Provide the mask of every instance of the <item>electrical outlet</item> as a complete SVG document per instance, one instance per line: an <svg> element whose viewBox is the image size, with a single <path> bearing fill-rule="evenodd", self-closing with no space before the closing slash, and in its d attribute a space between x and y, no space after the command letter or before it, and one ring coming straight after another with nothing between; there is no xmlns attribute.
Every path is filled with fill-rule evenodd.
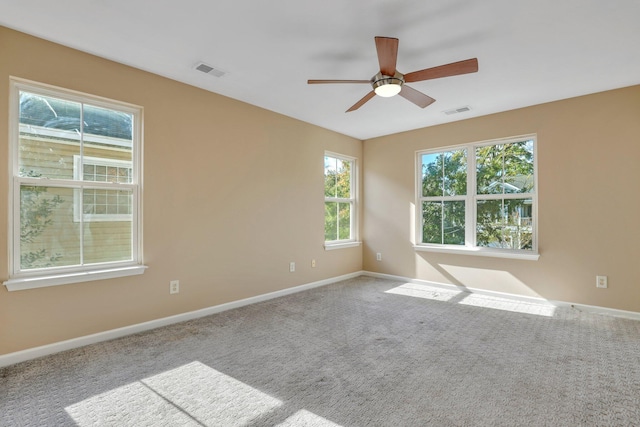
<svg viewBox="0 0 640 427"><path fill-rule="evenodd" d="M377 261L381 261L382 259L382 255L381 253L377 253L376 255L376 259Z"/></svg>
<svg viewBox="0 0 640 427"><path fill-rule="evenodd" d="M295 272L295 262L290 262L290 272Z"/></svg>
<svg viewBox="0 0 640 427"><path fill-rule="evenodd" d="M607 288L608 286L608 281L607 276L596 276L596 287L599 288Z"/></svg>
<svg viewBox="0 0 640 427"><path fill-rule="evenodd" d="M175 294L179 293L179 280L174 280L170 281L170 294Z"/></svg>
<svg viewBox="0 0 640 427"><path fill-rule="evenodd" d="M314 258L311 262L311 267L314 268L316 267L316 261Z"/></svg>

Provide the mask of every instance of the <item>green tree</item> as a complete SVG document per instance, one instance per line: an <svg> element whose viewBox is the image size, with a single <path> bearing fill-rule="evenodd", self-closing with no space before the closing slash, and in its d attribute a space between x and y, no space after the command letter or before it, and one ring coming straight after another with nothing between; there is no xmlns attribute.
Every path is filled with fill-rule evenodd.
<svg viewBox="0 0 640 427"><path fill-rule="evenodd" d="M534 191L533 144L531 140L522 142L485 146L476 148L476 189L478 195L528 193ZM483 200L477 201L477 216L476 243L481 246L522 249L530 249L532 245L532 236L530 219L531 199L525 196L521 198L510 198Z"/></svg>
<svg viewBox="0 0 640 427"><path fill-rule="evenodd" d="M525 193L533 191L533 143L528 140L523 142L485 146L476 148L476 172L477 194Z"/></svg>
<svg viewBox="0 0 640 427"><path fill-rule="evenodd" d="M351 204L346 202L329 201L331 202L325 202L325 241L329 241L349 239L351 235ZM325 157L325 164L328 160L332 163L329 167L325 167L325 197L338 198L346 199L351 198L351 162L329 157Z"/></svg>
<svg viewBox="0 0 640 427"><path fill-rule="evenodd" d="M466 150L456 150L454 151L424 155L422 162L422 192L424 197L467 195L467 157ZM428 243L464 245L465 241L465 201L425 201L423 205L423 242Z"/></svg>
<svg viewBox="0 0 640 427"><path fill-rule="evenodd" d="M20 190L20 240L22 245L27 244L34 243L37 239L53 221L52 216L53 212L64 200L58 195L53 195L49 194L46 187L38 186L22 186ZM20 262L21 268L35 268L51 266L62 257L60 253L50 254L47 249L43 248L27 252L21 251L20 258ZM21 169L21 176L38 177L42 175L33 171L25 172Z"/></svg>
<svg viewBox="0 0 640 427"><path fill-rule="evenodd" d="M440 153L433 155L427 155L423 157L422 172L422 186L423 196L444 196L463 195L467 194L467 159L465 150L456 150L456 151Z"/></svg>

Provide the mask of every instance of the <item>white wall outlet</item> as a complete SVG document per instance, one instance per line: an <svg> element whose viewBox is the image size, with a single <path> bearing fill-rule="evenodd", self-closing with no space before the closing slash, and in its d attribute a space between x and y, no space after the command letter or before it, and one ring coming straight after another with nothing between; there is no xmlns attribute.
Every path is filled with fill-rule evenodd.
<svg viewBox="0 0 640 427"><path fill-rule="evenodd" d="M377 261L381 261L382 259L382 255L381 253L377 253L376 255L376 259Z"/></svg>
<svg viewBox="0 0 640 427"><path fill-rule="evenodd" d="M311 267L314 268L316 267L316 261L314 258L311 262Z"/></svg>
<svg viewBox="0 0 640 427"><path fill-rule="evenodd" d="M290 262L290 266L289 271L291 272L295 272L295 262Z"/></svg>
<svg viewBox="0 0 640 427"><path fill-rule="evenodd" d="M596 287L599 288L607 288L608 286L608 280L607 276L596 276Z"/></svg>
<svg viewBox="0 0 640 427"><path fill-rule="evenodd" d="M179 280L174 280L170 281L170 294L175 294L179 293Z"/></svg>

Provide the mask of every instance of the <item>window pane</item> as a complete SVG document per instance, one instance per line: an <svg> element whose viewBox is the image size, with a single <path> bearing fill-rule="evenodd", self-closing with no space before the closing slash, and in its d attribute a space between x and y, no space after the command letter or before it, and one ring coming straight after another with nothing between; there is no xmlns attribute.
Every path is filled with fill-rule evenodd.
<svg viewBox="0 0 640 427"><path fill-rule="evenodd" d="M443 196L465 195L467 191L466 187L467 175L466 169L467 167L466 150L457 150L440 153L423 154L422 159L422 192L424 197L439 196Z"/></svg>
<svg viewBox="0 0 640 427"><path fill-rule="evenodd" d="M504 232L504 238L503 247L513 249L532 249L532 240L533 234L532 219L533 203L532 199L509 199L504 201L504 210L507 214Z"/></svg>
<svg viewBox="0 0 640 427"><path fill-rule="evenodd" d="M324 159L325 193L325 197L336 197L337 193L337 159L331 157L325 156Z"/></svg>
<svg viewBox="0 0 640 427"><path fill-rule="evenodd" d="M477 204L476 242L478 246L497 248L503 248L503 225L504 223L502 207L502 200L479 200Z"/></svg>
<svg viewBox="0 0 640 427"><path fill-rule="evenodd" d="M476 148L477 194L497 194L524 193L534 191L533 148L533 140L514 143L480 147Z"/></svg>
<svg viewBox="0 0 640 427"><path fill-rule="evenodd" d="M465 201L445 201L443 204L443 223L442 227L443 233L443 239L442 243L446 244L463 245L465 244Z"/></svg>
<svg viewBox="0 0 640 427"><path fill-rule="evenodd" d="M533 202L531 198L525 199L485 200L478 202L477 239L477 245L496 248L533 250L533 226L532 222Z"/></svg>
<svg viewBox="0 0 640 427"><path fill-rule="evenodd" d="M338 203L332 202L325 202L325 241L333 241L337 240L338 234Z"/></svg>
<svg viewBox="0 0 640 427"><path fill-rule="evenodd" d="M338 203L338 236L339 240L347 240L351 238L351 232L350 228L351 224L351 203Z"/></svg>
<svg viewBox="0 0 640 427"><path fill-rule="evenodd" d="M97 158L132 162L133 115L127 113L83 104L76 102L24 92L20 92L19 119L20 125L20 148L18 156L21 176L44 177L54 179L74 179L72 158L81 154ZM76 179L116 182L132 182L118 180L117 170L112 171L114 176L110 179L109 171L105 168L93 171L87 170L75 175Z"/></svg>
<svg viewBox="0 0 640 427"><path fill-rule="evenodd" d="M467 191L467 174L466 169L467 167L466 150L458 150L445 153L443 159L444 178L443 183L443 195L453 196L456 195L466 195Z"/></svg>
<svg viewBox="0 0 640 427"><path fill-rule="evenodd" d="M423 243L461 245L465 244L465 201L447 201L441 202L437 202L423 202Z"/></svg>
<svg viewBox="0 0 640 427"><path fill-rule="evenodd" d="M80 114L81 104L49 97L45 97L21 91L19 105L19 141L18 160L20 176L37 177L44 177L54 179L73 179L73 155L80 155Z"/></svg>
<svg viewBox="0 0 640 427"><path fill-rule="evenodd" d="M504 145L504 193L519 193L534 192L533 144L532 140L520 142Z"/></svg>
<svg viewBox="0 0 640 427"><path fill-rule="evenodd" d="M132 217L128 216L116 221L92 221L87 218L84 222L84 263L90 263L132 260ZM100 210L113 215L118 214L120 210L130 210L132 192L127 190L88 190L84 192L101 191L105 193L102 199L107 203Z"/></svg>
<svg viewBox="0 0 640 427"><path fill-rule="evenodd" d="M82 199L83 201L82 210L85 215L84 221L98 221L129 220L129 218L121 218L113 217L113 215L131 215L132 211L132 192L128 190L87 189L82 190ZM108 217L101 218L102 215L107 215Z"/></svg>
<svg viewBox="0 0 640 427"><path fill-rule="evenodd" d="M343 160L337 159L337 177L336 175L337 186L336 191L337 197L344 198L351 198L351 162Z"/></svg>
<svg viewBox="0 0 640 427"><path fill-rule="evenodd" d="M23 185L20 188L20 265L22 270L47 267L79 265L80 261L80 241L79 224L73 221L73 189Z"/></svg>
<svg viewBox="0 0 640 427"><path fill-rule="evenodd" d="M90 105L84 105L84 117L83 154L86 158L84 164L96 164L96 171L95 180L106 182L132 182L122 180L121 176L126 172L119 172L118 167L126 167L131 168L133 143L132 137L133 115Z"/></svg>
<svg viewBox="0 0 640 427"><path fill-rule="evenodd" d="M423 202L423 231L422 229L423 238L422 239L423 243L431 243L442 244L442 202Z"/></svg>
<svg viewBox="0 0 640 427"><path fill-rule="evenodd" d="M435 196L443 196L443 153L433 153L431 154L426 154L422 155L422 194L424 197Z"/></svg>
<svg viewBox="0 0 640 427"><path fill-rule="evenodd" d="M132 191L117 191L117 214L124 215L132 215Z"/></svg>
<svg viewBox="0 0 640 427"><path fill-rule="evenodd" d="M503 194L503 145L491 145L476 148L476 170L477 194Z"/></svg>
<svg viewBox="0 0 640 427"><path fill-rule="evenodd" d="M118 183L131 183L132 173L132 166L129 161L118 159L97 158L85 156L82 159L78 156L74 156L74 168L79 168L81 159L84 163L82 170L82 179L86 181L92 181ZM74 175L79 177L80 173L75 170Z"/></svg>
<svg viewBox="0 0 640 427"><path fill-rule="evenodd" d="M84 123L83 130L88 140L96 140L91 136L105 137L129 141L132 141L132 132L133 118L131 114L86 104L84 104L83 117ZM108 141L104 141L103 144L108 144ZM113 145L117 145L115 140Z"/></svg>
<svg viewBox="0 0 640 427"><path fill-rule="evenodd" d="M86 163L83 167L83 180L90 181L95 181L96 179L96 166L91 164L92 165L87 165Z"/></svg>

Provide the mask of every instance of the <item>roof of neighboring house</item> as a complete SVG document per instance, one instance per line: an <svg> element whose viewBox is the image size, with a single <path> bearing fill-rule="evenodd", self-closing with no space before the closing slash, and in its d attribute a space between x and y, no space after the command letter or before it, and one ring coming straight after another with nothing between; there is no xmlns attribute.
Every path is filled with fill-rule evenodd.
<svg viewBox="0 0 640 427"><path fill-rule="evenodd" d="M129 140L132 138L132 118L130 114L79 103L22 92L20 98L20 123L50 128L81 131L85 133Z"/></svg>
<svg viewBox="0 0 640 427"><path fill-rule="evenodd" d="M518 193L531 191L534 185L533 180L533 175L519 175L515 176L506 177L504 181L495 181L490 184L486 189L491 189L500 188L506 193Z"/></svg>

